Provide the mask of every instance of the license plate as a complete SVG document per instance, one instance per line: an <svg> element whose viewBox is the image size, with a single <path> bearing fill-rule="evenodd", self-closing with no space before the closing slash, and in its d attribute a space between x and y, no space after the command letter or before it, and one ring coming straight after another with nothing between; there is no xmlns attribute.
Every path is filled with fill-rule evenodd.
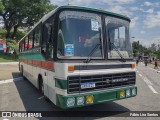
<svg viewBox="0 0 160 120"><path fill-rule="evenodd" d="M96 87L95 86L95 82L87 82L85 83L81 83L81 89L92 88Z"/></svg>

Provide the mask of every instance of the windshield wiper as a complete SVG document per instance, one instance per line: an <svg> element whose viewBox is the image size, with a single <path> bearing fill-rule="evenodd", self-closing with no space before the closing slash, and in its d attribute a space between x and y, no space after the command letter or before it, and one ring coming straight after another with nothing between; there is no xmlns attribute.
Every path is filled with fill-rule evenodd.
<svg viewBox="0 0 160 120"><path fill-rule="evenodd" d="M86 63L89 63L91 61L91 57L97 49L100 45L101 47L101 44L99 43L97 44L95 45L97 46L95 46L87 57L87 59L82 62Z"/></svg>
<svg viewBox="0 0 160 120"><path fill-rule="evenodd" d="M108 30L108 34L109 38L108 36L109 42L113 47L121 58L122 62L126 62L126 61L120 52L114 44L114 42L113 44L110 40L109 32Z"/></svg>

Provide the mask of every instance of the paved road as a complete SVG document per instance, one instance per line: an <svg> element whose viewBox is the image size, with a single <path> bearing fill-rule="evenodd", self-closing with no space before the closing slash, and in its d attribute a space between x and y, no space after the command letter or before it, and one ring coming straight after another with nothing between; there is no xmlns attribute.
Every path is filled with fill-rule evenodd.
<svg viewBox="0 0 160 120"><path fill-rule="evenodd" d="M145 67L141 62L137 67L137 75L136 79L138 88L138 94L136 97L122 100L113 102L109 102L97 105L86 107L76 109L72 109L72 111L80 111L78 110L87 111L93 111L91 110L98 111L160 111L160 73L157 73L156 71L149 67ZM0 110L3 111L53 111L62 110L53 104L49 102L46 102L42 96L36 88L32 86L32 84L27 81L23 80L22 80L11 83L0 84ZM91 117L89 118L85 117L85 118L82 119L100 119L106 120L104 119L111 120L125 120L123 119L125 118L102 117ZM147 117L149 118L127 118L124 119L130 120L130 119L145 120L157 120L160 118L151 118ZM35 120L39 119L41 120L52 119L54 118L30 118L28 119ZM61 118L58 117L53 119L72 119L70 118ZM83 118L75 118L77 119L81 119Z"/></svg>
<svg viewBox="0 0 160 120"><path fill-rule="evenodd" d="M9 79L16 78L21 76L20 72L19 74L18 64L0 64L0 80L4 80Z"/></svg>

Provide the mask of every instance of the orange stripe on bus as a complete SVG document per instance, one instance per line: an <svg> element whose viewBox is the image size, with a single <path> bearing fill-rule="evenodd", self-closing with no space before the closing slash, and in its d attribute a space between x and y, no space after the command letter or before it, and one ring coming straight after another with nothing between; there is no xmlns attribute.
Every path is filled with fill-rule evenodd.
<svg viewBox="0 0 160 120"><path fill-rule="evenodd" d="M45 61L33 60L20 59L20 62L24 62L24 63L28 64L39 67L47 69L54 71L55 71L54 66L54 62L49 61Z"/></svg>

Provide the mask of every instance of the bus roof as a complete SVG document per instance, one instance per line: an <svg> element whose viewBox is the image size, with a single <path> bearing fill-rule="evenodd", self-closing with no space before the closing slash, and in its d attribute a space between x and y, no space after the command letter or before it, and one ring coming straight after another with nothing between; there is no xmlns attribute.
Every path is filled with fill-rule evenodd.
<svg viewBox="0 0 160 120"><path fill-rule="evenodd" d="M96 9L87 7L73 6L62 6L58 8L61 9L76 9L83 10L96 12L105 14L110 15L117 17L119 17L127 20L130 21L130 18L126 16L115 13L107 11L100 9Z"/></svg>
<svg viewBox="0 0 160 120"><path fill-rule="evenodd" d="M91 8L86 7L74 6L62 6L58 7L58 8L53 10L47 14L42 18L42 22L43 22L50 17L57 11L58 11L62 9L73 9L82 10L94 12L100 13L113 16L116 17L122 18L123 19L127 19L125 20L130 21L130 18L126 16L111 12L103 10Z"/></svg>
<svg viewBox="0 0 160 120"><path fill-rule="evenodd" d="M101 14L111 15L112 16L121 18L126 20L130 22L131 21L129 17L115 13L99 9L90 8L86 7L74 6L61 6L59 7L58 7L55 9L51 11L47 14L42 17L39 22L37 22L31 30L22 38L19 42L29 34L39 23L43 23L44 22L54 14L58 11L62 10L63 9L70 9L70 10L74 9L87 11L100 13Z"/></svg>

